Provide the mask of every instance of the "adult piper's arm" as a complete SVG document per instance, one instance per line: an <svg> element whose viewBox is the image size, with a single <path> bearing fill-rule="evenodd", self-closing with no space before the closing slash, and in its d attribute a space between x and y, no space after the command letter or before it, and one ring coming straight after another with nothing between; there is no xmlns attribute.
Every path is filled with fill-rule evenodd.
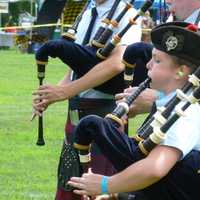
<svg viewBox="0 0 200 200"><path fill-rule="evenodd" d="M59 86L65 85L71 82L71 75L72 71L70 68L69 70L65 75L63 78L64 79L62 79L56 84Z"/></svg>
<svg viewBox="0 0 200 200"><path fill-rule="evenodd" d="M37 100L44 100L40 102L35 106L43 106L43 104L49 104L71 98L79 93L88 89L93 88L109 80L124 70L124 66L121 62L122 57L125 50L126 46L118 46L106 60L101 62L91 69L90 71L80 78L67 84L60 85L55 86L51 85L45 85L41 87L35 92L32 94L36 95L40 95L35 98Z"/></svg>

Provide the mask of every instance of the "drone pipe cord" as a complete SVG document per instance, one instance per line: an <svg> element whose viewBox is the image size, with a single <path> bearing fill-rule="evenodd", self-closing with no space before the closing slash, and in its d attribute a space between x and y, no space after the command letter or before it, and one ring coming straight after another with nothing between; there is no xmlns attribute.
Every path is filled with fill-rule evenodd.
<svg viewBox="0 0 200 200"><path fill-rule="evenodd" d="M111 39L111 41L106 44L105 47L98 49L97 53L97 57L98 57L103 60L107 58L110 54L112 51L121 40L121 39L128 30L132 25L136 24L136 20L142 15L150 8L153 3L153 0L146 0L145 2L134 18L130 19L128 24L117 34Z"/></svg>
<svg viewBox="0 0 200 200"><path fill-rule="evenodd" d="M98 34L98 36L95 36L91 43L94 46L98 48L100 48L104 47L106 43L112 35L113 33L114 28L116 28L123 17L126 13L132 6L132 4L133 4L135 0L131 0L130 2L126 2L126 4L123 10L119 14L116 18L117 19L111 20L110 18L109 23L105 23L107 24L106 28L104 25L104 27L100 27L101 31L101 34Z"/></svg>
<svg viewBox="0 0 200 200"><path fill-rule="evenodd" d="M175 95L166 105L158 110L156 115L149 119L145 125L139 129L137 135L135 136L138 140L147 138L152 131L153 131L153 127L155 123L158 124L162 125L165 120L166 119L167 119L174 108L181 100L180 96L179 95ZM182 89L183 93L187 93L191 88L200 86L200 65L191 76L190 74L189 77L188 82L184 85ZM160 116L160 120L162 118L163 120L161 121L156 119L155 116L157 117L157 115Z"/></svg>

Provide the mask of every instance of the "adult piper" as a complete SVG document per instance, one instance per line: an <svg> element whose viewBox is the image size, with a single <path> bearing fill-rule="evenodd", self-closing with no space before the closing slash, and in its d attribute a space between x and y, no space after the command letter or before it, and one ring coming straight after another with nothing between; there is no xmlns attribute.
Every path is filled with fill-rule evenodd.
<svg viewBox="0 0 200 200"><path fill-rule="evenodd" d="M140 41L141 35L140 21L137 25L132 27L130 30L124 37L121 44L115 49L108 59L98 64L88 73L79 79L75 78L71 81L71 73L67 74L60 82L57 86L49 85L45 85L39 88L39 89L35 94L43 94L42 105L38 103L36 98L34 101L34 106L36 110L43 111L50 104L56 101L70 99L68 117L65 132L65 139L59 163L58 174L58 188L56 196L57 200L69 199L70 193L65 183L68 173L65 169L65 156L63 153L66 149L66 144L71 144L73 141L72 129L80 118L89 114L96 114L102 116L111 111L115 106L114 96L108 92L106 93L102 93L95 89L87 90L88 89L100 85L120 73L123 78L123 70L124 66L121 62L122 55L127 45L136 42ZM102 155L94 145L92 153L92 167L95 172L109 175L109 174L113 173L113 168L107 159L102 156ZM105 18L114 2L113 0L97 0L94 2L98 14L90 37L93 38L101 23L100 21ZM92 7L84 12L78 27L76 36L77 38L76 43L80 44L83 43L87 31L87 27L91 18ZM135 79L134 85L138 85L138 83L145 78L146 71L144 65L146 64L140 61L139 72L140 75ZM136 13L135 9L130 9L123 18L115 32L116 32L124 26L130 17ZM124 6L124 2L120 2L119 7L114 16L117 16ZM78 63L79 54L75 51L77 57L74 57ZM74 43L70 42L68 44L72 47ZM46 49L46 54L48 54L48 46ZM79 95L74 98L71 98L76 95ZM117 85L113 84L113 88ZM65 55L63 50L62 54ZM72 197L73 199L78 197Z"/></svg>

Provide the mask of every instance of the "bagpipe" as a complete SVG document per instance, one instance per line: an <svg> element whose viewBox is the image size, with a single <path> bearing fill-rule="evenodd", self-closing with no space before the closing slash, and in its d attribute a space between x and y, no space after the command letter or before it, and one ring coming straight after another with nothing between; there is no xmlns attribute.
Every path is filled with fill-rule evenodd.
<svg viewBox="0 0 200 200"><path fill-rule="evenodd" d="M155 146L164 140L165 134L167 131L179 117L184 115L184 111L193 103L199 101L200 95L200 67L198 67L193 74L189 75L188 82L184 85L182 89L177 89L176 94L164 107L158 108L156 113L140 128L138 129L137 133L134 137L134 139L138 144L139 148L143 154L147 155ZM116 123L121 126L123 123L122 117L129 112L129 107L140 94L144 89L148 87L148 83L150 83L150 78L147 78L144 82L139 85L138 89L129 96L125 98L124 102L119 103L112 113L106 115L106 118L112 119ZM184 105L180 111L175 109L175 113L171 116L173 109L182 101L186 101L185 105ZM193 93L189 96L186 94L193 89Z"/></svg>
<svg viewBox="0 0 200 200"><path fill-rule="evenodd" d="M96 52L97 57L98 57L103 60L106 59L121 40L121 39L131 26L136 24L136 20L142 15L150 8L153 3L154 2L150 0L150 1L147 0L140 9L136 15L136 16L130 19L128 24L118 33L112 38L110 42L106 43L112 34L114 27L116 27L121 19L121 16L123 16L124 12L125 14L129 8L130 4L126 4L129 5L125 7L123 11L122 9L121 15L119 15L116 19L117 20L112 21L111 26L109 26L107 30L104 31L100 39L99 40L99 44L104 45L104 44L106 45L102 48L98 49L97 54Z"/></svg>
<svg viewBox="0 0 200 200"><path fill-rule="evenodd" d="M46 43L37 51L36 56L37 63L38 69L38 78L41 86L45 75L44 72L41 77L41 71L45 71L45 68L48 62L48 57L58 57L65 63L72 67L72 68L78 76L78 77L82 76L90 70L93 66L102 61L101 59L96 56L97 48L90 46L83 46L73 43L75 36L74 34L79 23L83 12L81 12L80 16L75 22L75 23L69 31L67 35L66 33L61 40L56 40L50 41ZM133 81L129 80L125 83L124 81L124 76L128 78L132 77L131 73L133 73L136 60L139 58L146 64L150 58L151 54L152 46L148 44L140 43L143 45L132 46L128 47L122 62L125 64L125 75L122 73L111 79L105 83L95 88L106 93L115 94L121 91ZM75 48L79 46L83 50L88 52L90 59L91 60L85 59L85 54L77 55L80 59L74 58L73 63L70 59L71 55L71 51L69 51L69 47ZM44 143L43 133L42 116L39 117L38 140L37 144L43 145ZM137 19L143 13L148 9L149 9L153 2L152 0L147 0L138 12L138 13L132 20L132 21ZM111 20L114 13L120 1L115 1L106 18L102 23L108 24ZM146 78L146 69L142 68L135 69L142 75L135 77L136 85L142 81ZM105 32L107 30L105 26L102 25L97 31L94 38L101 37L101 33ZM133 23L131 25L130 21L127 26L119 34L121 38L123 35ZM120 21L119 18L121 19L127 9L128 11L127 6L122 11L118 18L118 22ZM87 3L83 10L84 12L88 5ZM77 64L78 60L81 62ZM111 52L114 49L110 49ZM136 46L140 46L139 48ZM126 83L129 82L128 85ZM115 85L115 87L112 86Z"/></svg>
<svg viewBox="0 0 200 200"><path fill-rule="evenodd" d="M103 23L101 27L100 27L95 35L95 36L91 42L91 45L97 47L97 48L101 48L104 47L109 38L112 36L114 28L116 28L123 17L132 6L135 0L131 0L130 2L126 2L126 4L124 8L121 12L115 19L111 20L112 18L110 14L106 19L102 21ZM115 1L115 4L119 5L120 1ZM116 8L115 9L116 11ZM114 15L114 12L113 13Z"/></svg>
<svg viewBox="0 0 200 200"><path fill-rule="evenodd" d="M66 151L62 152L62 157L65 158L69 158L67 159L66 160L66 165L63 162L61 167L60 168L59 174L63 174L57 177L59 177L59 186L69 192L69 196L72 192L73 188L68 185L67 182L72 176L81 176L82 173L87 171L90 159L90 155L88 153L87 148L81 150L81 153L78 157L76 150L73 150L73 148L71 144L65 144L64 143ZM145 60L146 63L150 60L152 51L152 46L153 45L141 42L140 43L136 43L128 46L125 51L123 57L122 61L125 65L125 77L133 77L134 71L134 67L137 62L138 59ZM149 86L149 79L142 83L144 90L144 88ZM132 81L129 79L127 84L130 85ZM134 80L138 78L134 76ZM70 164L70 167L66 168L66 166L69 166ZM73 159L70 159L72 155ZM129 99L129 100L131 104L131 100Z"/></svg>
<svg viewBox="0 0 200 200"><path fill-rule="evenodd" d="M176 89L176 95L170 99L170 101L162 108L158 108L156 113L148 120L141 132L136 135L133 139L132 150L132 155L131 159L127 156L123 155L123 157L127 157L127 163L121 165L117 162L119 166L115 166L118 171L122 170L124 165L129 165L137 161L142 159L148 155L151 150L164 141L166 137L166 133L170 128L180 117L185 116L185 110L192 104L199 102L200 98L200 65L193 74L189 75L188 82L184 85L182 89ZM84 135L83 128L82 126L80 131L78 128L75 132L75 136L74 147L78 150L80 158L80 165L83 166L87 165L90 161L90 144L94 142L101 146L100 142L97 142L102 139L97 136L101 135L103 131L104 132L108 131L107 135L121 134L115 131L111 134L112 130L117 129L123 125L123 116L128 113L130 106L134 101L140 94L148 85L151 80L148 77L144 82L139 85L138 89L129 96L125 97L124 101L118 104L112 113L107 114L104 119L100 117L96 117L95 115L87 117L83 123L82 121L82 125L87 126L88 130ZM102 144L102 148L105 148L105 144ZM108 142L106 145L110 144ZM120 151L118 148L118 153ZM107 154L107 156L112 160Z"/></svg>
<svg viewBox="0 0 200 200"><path fill-rule="evenodd" d="M90 1L87 1L86 4L81 12L76 19L73 25L68 29L66 33L62 34L62 38L63 37L68 40L74 42L76 39L76 34L78 26L86 9L87 9L89 4L90 4ZM111 8L108 14L105 19L102 20L102 24L101 25L97 31L93 39L94 42L98 39L105 30L108 25L109 25L114 14L121 0L115 0L112 7Z"/></svg>
<svg viewBox="0 0 200 200"><path fill-rule="evenodd" d="M82 16L85 11L90 3L90 1L87 1L83 8L81 12L77 17L73 25L68 29L66 33L62 35L62 37L68 40L74 42L76 38L75 39L75 34L79 23L82 18ZM48 62L37 61L37 77L39 82L39 86L43 85L43 81L45 77L45 70L47 63ZM36 144L40 146L45 145L45 142L43 134L43 116L41 115L42 116L38 116L38 136ZM34 113L31 119L32 121L34 117L35 117L35 115ZM39 40L38 42L40 42Z"/></svg>
<svg viewBox="0 0 200 200"><path fill-rule="evenodd" d="M200 67L198 67L193 74L189 76L188 82L186 83L182 89L178 89L175 96L166 104L164 108L160 109L154 114L149 122L145 125L146 129L143 130L143 134L135 136L133 139L134 142L131 146L133 155L129 158L130 155L124 155L124 152L122 152L123 158L127 158L127 161L120 164L119 160L119 156L113 155L113 151L109 154L107 148L107 152L111 157L110 157L103 151L106 151L106 146L110 144L109 142L102 144L102 150L100 146L100 148L110 160L112 162L112 159L117 159L117 161L113 161L118 164L114 165L116 169L120 171L137 161L142 159L146 157L150 151L163 141L166 137L166 133L173 124L181 117L185 115L184 111L193 103L199 102L200 98ZM70 196L73 193L74 188L69 186L67 183L70 178L74 176L79 177L85 172L87 172L87 168L91 160L90 155L90 146L93 141L98 145L102 142L101 138L97 138L96 135L100 134L101 136L102 132L110 131L106 134L111 134L111 131L110 129L118 129L124 123L122 118L127 112L128 114L129 107L143 90L146 88L151 80L148 77L138 88L134 93L129 96L125 98L124 102L118 104L114 111L103 118L92 115L84 119L86 120L90 119L83 127L78 125L77 129L75 130L75 140L73 145L74 147L73 153L76 155L76 160L74 160L75 156L70 157L72 156L69 154L64 155L69 159L66 162L71 166L63 182L63 188L67 188L66 191L68 191ZM183 161L190 164L190 156ZM148 127L152 127L152 131L147 133ZM118 132L113 132L112 134L123 134L124 133ZM118 154L120 151L119 149L124 147L117 146ZM73 149L71 144L67 147ZM167 117L163 117L164 112ZM89 130L83 129L85 127ZM99 123L95 120L98 119ZM177 105L181 105L178 107ZM90 122L90 126L88 126ZM79 131L76 130L80 129Z"/></svg>
<svg viewBox="0 0 200 200"><path fill-rule="evenodd" d="M147 70L145 66L146 63L151 59L153 46L149 44L142 42L137 42L139 43L135 43L128 46L127 47L123 55L122 62L123 63L125 67L124 74L124 80L125 88L131 86L132 84L137 85L147 76ZM37 63L38 69L38 75L39 85L42 85L43 80L45 77L45 67L47 63L43 62L39 62ZM38 141L42 141L40 142L36 142L42 144L44 140L42 136L43 134L42 127L43 127L41 123L39 121L38 136ZM134 76L134 72L136 72L136 75L140 74L140 76ZM40 116L38 121L42 120L42 116ZM146 81L146 85L148 86L149 81ZM135 65L139 65L138 69ZM141 62L143 63L141 66Z"/></svg>
<svg viewBox="0 0 200 200"><path fill-rule="evenodd" d="M83 156L80 159L77 152L71 144L65 144L64 142L65 147L61 154L61 158L63 162L60 162L60 165L58 173L58 187L66 191L65 194L67 194L69 200L74 199L81 199L77 196L73 193L73 188L66 183L73 176L81 176L82 173L87 171L88 163L90 158L87 154L87 151L82 151ZM151 58L153 45L141 42L140 42L129 45L125 50L122 61L125 66L124 76L127 87L131 85L133 81L133 75L135 84L141 82L140 77L134 75L134 71L138 71L135 73L138 74L141 70L141 75L143 75L144 71L147 70L144 65L137 68L135 68L137 62L138 66L142 60L146 64ZM42 127L42 124L39 120L38 135L38 139L37 144L44 144L43 132L40 127ZM46 63L38 63L38 78L44 78L44 72ZM145 85L149 85L147 80ZM39 117L40 121L42 117Z"/></svg>
<svg viewBox="0 0 200 200"><path fill-rule="evenodd" d="M152 0L147 0L138 12L134 18L130 20L130 21L124 29L114 36L111 42L106 43L105 47L99 49L99 48L89 45L84 46L71 42L65 38L59 39L61 40L56 40L50 41L46 43L37 51L36 56L36 62L39 63L43 62L46 63L48 62L48 58L49 56L54 58L57 57L64 63L66 64L74 71L78 78L79 78L88 72L92 68L97 64L106 58L120 41L123 36L132 25L135 24L136 19L140 16L147 10L149 9L153 2ZM94 88L104 93L115 94L121 92L124 88L123 74L119 74L119 75L102 84L98 86ZM116 86L113 89L113 84ZM102 28L101 26L99 30ZM116 38L118 38L117 40L116 42Z"/></svg>

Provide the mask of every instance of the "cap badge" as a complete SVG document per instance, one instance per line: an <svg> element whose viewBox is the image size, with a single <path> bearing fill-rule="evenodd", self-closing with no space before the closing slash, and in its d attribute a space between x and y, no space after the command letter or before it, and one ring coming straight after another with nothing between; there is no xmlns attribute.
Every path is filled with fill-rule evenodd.
<svg viewBox="0 0 200 200"><path fill-rule="evenodd" d="M174 49L178 46L178 41L177 37L173 36L169 36L166 41L165 43L167 48L167 51L170 51Z"/></svg>

